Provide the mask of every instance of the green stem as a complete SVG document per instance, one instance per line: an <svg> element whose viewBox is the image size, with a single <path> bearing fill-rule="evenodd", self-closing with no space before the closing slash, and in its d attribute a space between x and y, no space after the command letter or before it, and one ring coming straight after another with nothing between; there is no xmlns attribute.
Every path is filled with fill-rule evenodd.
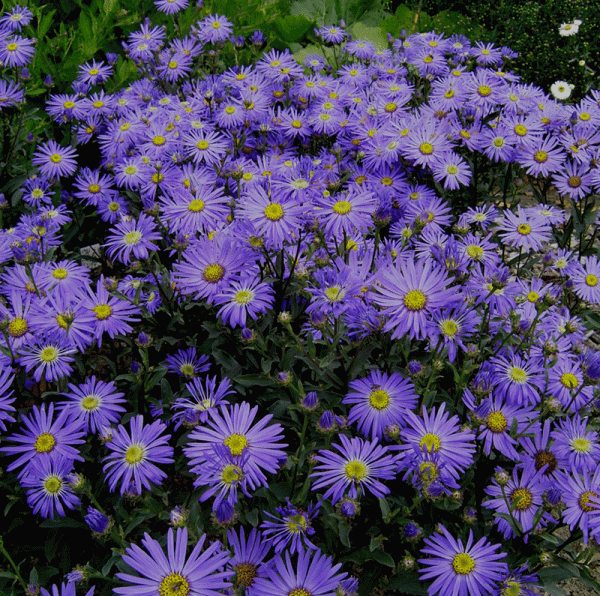
<svg viewBox="0 0 600 596"><path fill-rule="evenodd" d="M20 573L19 567L15 564L10 555L4 546L3 540L0 536L0 550L13 569L16 577L23 589L26 594L29 595L29 592L27 588L27 585Z"/></svg>

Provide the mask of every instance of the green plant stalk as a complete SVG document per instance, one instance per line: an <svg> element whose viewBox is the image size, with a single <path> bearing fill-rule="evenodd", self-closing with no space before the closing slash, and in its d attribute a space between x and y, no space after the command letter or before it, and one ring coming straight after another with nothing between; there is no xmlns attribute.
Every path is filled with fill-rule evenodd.
<svg viewBox="0 0 600 596"><path fill-rule="evenodd" d="M26 594L29 595L29 592L27 588L27 585L20 573L19 567L15 564L10 555L4 546L2 537L0 537L0 550L10 565L13 569L17 579Z"/></svg>

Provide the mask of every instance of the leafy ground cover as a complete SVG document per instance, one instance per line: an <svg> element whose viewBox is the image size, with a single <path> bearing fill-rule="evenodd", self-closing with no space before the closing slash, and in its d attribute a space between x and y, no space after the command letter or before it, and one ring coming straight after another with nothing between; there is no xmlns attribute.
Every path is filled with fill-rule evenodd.
<svg viewBox="0 0 600 596"><path fill-rule="evenodd" d="M558 99L512 71L513 49L418 28L452 24L455 14L362 3L260 5L233 20L182 0L166 1L128 15L114 2L79 10L64 2L51 12L13 8L0 20L3 133L11 148L5 157L0 252L0 399L2 508L8 523L0 542L0 591L9 594L229 594L306 596L370 594L530 594L570 576L597 590L589 569L600 527L597 417L600 356L593 338L600 328L598 225L600 93ZM65 81L43 92L43 59L58 55L74 52L54 74ZM41 27L46 56L30 40ZM525 184L536 200L521 202Z"/></svg>

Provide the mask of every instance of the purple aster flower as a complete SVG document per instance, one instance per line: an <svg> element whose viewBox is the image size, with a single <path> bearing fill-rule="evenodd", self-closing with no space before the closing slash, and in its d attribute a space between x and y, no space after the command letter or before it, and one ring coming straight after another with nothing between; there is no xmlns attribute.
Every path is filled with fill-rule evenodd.
<svg viewBox="0 0 600 596"><path fill-rule="evenodd" d="M264 562L270 550L270 545L268 541L264 540L263 535L256 528L252 528L247 538L245 532L244 527L241 525L237 533L234 529L229 530L227 535L229 544L233 551L233 556L227 566L235 571L234 586L245 588L247 590L253 585L256 578L262 578L267 577L267 570L269 565Z"/></svg>
<svg viewBox="0 0 600 596"><path fill-rule="evenodd" d="M359 438L348 439L345 435L338 435L342 445L332 445L339 453L329 450L321 450L313 458L319 463L313 470L309 476L315 479L312 485L312 490L328 487L324 495L325 499L331 498L332 505L340 500L347 491L350 498L356 499L358 495L358 487L364 493L369 491L380 499L391 492L379 479L395 479L398 456L388 453L389 449L375 442L365 441Z"/></svg>
<svg viewBox="0 0 600 596"><path fill-rule="evenodd" d="M102 345L101 344L103 332L107 332L111 339L120 334L126 334L132 331L132 327L128 323L140 321L134 316L140 313L139 309L126 300L121 299L114 296L110 296L103 284L104 280L102 276L97 282L95 294L90 287L86 288L86 294L82 295L81 307L95 318L95 325L94 336L97 340L98 346Z"/></svg>
<svg viewBox="0 0 600 596"><path fill-rule="evenodd" d="M27 501L34 514L40 513L43 518L49 518L53 520L56 511L60 517L65 517L65 507L72 510L81 504L79 499L69 485L68 477L73 468L73 460L59 456L55 458L33 459L27 467L23 476L20 481L27 493Z"/></svg>
<svg viewBox="0 0 600 596"><path fill-rule="evenodd" d="M214 298L215 305L220 306L218 313L224 323L235 329L238 325L245 328L248 316L256 321L259 313L264 313L271 307L274 301L274 291L268 283L262 281L254 275L247 274L242 276L240 280L234 280L218 294Z"/></svg>
<svg viewBox="0 0 600 596"><path fill-rule="evenodd" d="M93 85L102 84L112 75L113 69L112 67L103 63L102 61L98 62L93 59L91 64L88 62L80 66L78 72L77 81Z"/></svg>
<svg viewBox="0 0 600 596"><path fill-rule="evenodd" d="M196 543L190 555L186 557L188 542L187 528L178 528L175 533L170 527L167 536L167 555L160 544L145 532L142 543L143 548L134 544L128 547L122 559L137 575L125 573L117 573L118 578L129 586L113 588L114 593L126 596L154 596L158 593L176 595L200 594L208 596L216 596L231 587L230 579L234 571L223 570L230 557L230 552L224 551L219 541L214 541L203 551L207 536L204 533Z"/></svg>
<svg viewBox="0 0 600 596"><path fill-rule="evenodd" d="M157 9L160 11L170 15L178 12L187 8L189 4L189 0L155 0L154 3Z"/></svg>
<svg viewBox="0 0 600 596"><path fill-rule="evenodd" d="M385 428L390 424L404 424L407 412L415 407L418 401L414 385L411 381L404 379L400 373L395 372L390 375L377 370L362 379L357 379L349 383L349 391L343 399L343 404L353 404L348 417L348 423L358 422L358 430L367 438L370 434L372 440L383 439Z"/></svg>
<svg viewBox="0 0 600 596"><path fill-rule="evenodd" d="M515 403L519 405L527 404L534 405L540 402L541 398L540 394L545 388L545 378L543 366L532 359L526 361L518 355L501 355L490 359L495 368L492 377L492 382L496 388L496 394L506 399L508 403Z"/></svg>
<svg viewBox="0 0 600 596"><path fill-rule="evenodd" d="M527 574L528 566L523 566L516 569L511 572L507 572L507 577L502 580L499 594L508 595L512 593L522 596L537 596L542 587L539 583L539 578L537 574Z"/></svg>
<svg viewBox="0 0 600 596"><path fill-rule="evenodd" d="M567 463L567 467L576 474L595 470L600 456L600 445L598 432L588 428L588 418L583 419L578 414L557 421L555 430L550 435L554 439L553 450L561 461Z"/></svg>
<svg viewBox="0 0 600 596"><path fill-rule="evenodd" d="M397 447L406 461L402 463L402 467L408 467L408 462L423 453L436 454L446 470L453 478L458 479L459 475L472 464L476 446L474 432L461 430L459 419L456 415L451 417L445 408L446 404L444 403L438 408L433 408L430 415L423 406L422 416L417 416L413 411L407 411L404 420L406 427L401 431L402 443Z"/></svg>
<svg viewBox="0 0 600 596"><path fill-rule="evenodd" d="M384 331L392 331L392 339L397 339L408 333L411 339L425 339L431 315L442 307L448 307L457 301L454 288L446 288L452 281L445 271L429 262L415 262L411 259L404 261L398 257L395 267L389 266L380 271L379 282L374 288L375 293L372 297L373 302L382 308L382 314L390 316L384 327Z"/></svg>
<svg viewBox="0 0 600 596"><path fill-rule="evenodd" d="M230 406L221 406L220 413L214 413L205 426L195 428L189 436L188 444L183 449L190 462L191 471L195 473L198 468L213 456L215 445L226 445L232 457L238 457L246 452L248 456L247 467L249 475L259 484L266 485L267 481L264 472L276 473L281 463L286 459L287 455L284 449L287 445L279 441L283 438L283 428L278 424L268 424L273 417L270 413L254 423L258 410L258 406L251 408L247 402Z"/></svg>
<svg viewBox="0 0 600 596"><path fill-rule="evenodd" d="M474 544L473 532L469 531L469 538L464 546L461 538L457 540L441 524L437 533L423 541L426 545L420 552L434 558L419 559L419 563L425 567L419 570L421 580L435 579L428 588L428 596L483 596L491 593L508 570L507 564L498 561L506 556L505 552L496 553L501 545L493 545L484 537Z"/></svg>
<svg viewBox="0 0 600 596"><path fill-rule="evenodd" d="M493 484L485 489L486 494L493 498L484 502L483 506L496 512L507 515L512 515L518 524L520 535L526 544L531 532L551 522L557 522L545 512L540 518L537 513L544 505L542 496L544 491L550 486L550 482L546 479L542 470L537 471L533 465L527 465L519 471L515 467L512 478L503 488L493 479ZM495 523L505 539L513 538L515 534L511 524L503 517L495 516Z"/></svg>
<svg viewBox="0 0 600 596"><path fill-rule="evenodd" d="M207 377L203 382L198 378L193 378L190 382L186 383L186 388L192 399L186 399L182 397L177 398L171 406L171 409L180 410L174 417L184 421L189 424L206 423L210 414L214 412L222 405L229 405L228 401L223 398L228 395L235 393L231 386L231 381L225 377L217 386L217 376L210 379Z"/></svg>
<svg viewBox="0 0 600 596"><path fill-rule="evenodd" d="M540 429L539 424L532 427L533 433L533 437L525 436L519 437L519 442L523 450L520 463L516 467L533 466L537 472L544 468L544 475L548 477L554 478L557 471L564 468L567 464L566 458L559 454L553 444L554 440L550 436L550 432L552 424L552 420L545 420Z"/></svg>
<svg viewBox="0 0 600 596"><path fill-rule="evenodd" d="M48 177L50 179L58 178L62 176L69 176L75 172L77 168L77 164L75 160L77 156L76 151L71 147L60 147L54 140L50 140L39 148L34 154L32 160L33 165L39 166L41 175Z"/></svg>
<svg viewBox="0 0 600 596"><path fill-rule="evenodd" d="M448 359L451 363L455 361L457 354L457 347L466 352L467 347L463 341L470 337L475 333L477 325L480 324L481 319L476 310L468 307L466 304L450 309L445 309L438 312L434 313L430 327L428 332L430 343L433 347L441 342L443 346L448 348Z"/></svg>
<svg viewBox="0 0 600 596"><path fill-rule="evenodd" d="M557 139L553 137L534 139L532 143L523 146L519 148L515 155L515 159L521 166L526 168L527 174L534 176L548 176L552 173L557 172L561 170L566 159L565 153L559 147L559 143Z"/></svg>
<svg viewBox="0 0 600 596"><path fill-rule="evenodd" d="M0 110L16 105L22 102L24 98L24 91L17 83L3 79L0 79Z"/></svg>
<svg viewBox="0 0 600 596"><path fill-rule="evenodd" d="M291 503L287 497L287 505L275 508L276 516L267 511L262 512L268 517L276 521L264 521L260 526L264 531L263 536L274 549L276 554L280 554L286 547L291 555L302 552L307 548L317 550L316 546L307 537L314 535L315 531L311 526L311 521L317 516L321 503L309 504L307 511L296 508Z"/></svg>
<svg viewBox="0 0 600 596"><path fill-rule="evenodd" d="M228 40L233 33L233 25L225 16L221 16L217 14L210 14L200 24L200 34L199 36L202 41L214 43L224 42Z"/></svg>
<svg viewBox="0 0 600 596"><path fill-rule="evenodd" d="M293 243L298 236L305 208L289 198L279 197L275 198L261 187L255 186L247 190L239 209L240 214L251 222L255 227L258 233L263 237L270 247L279 248L288 243Z"/></svg>
<svg viewBox="0 0 600 596"><path fill-rule="evenodd" d="M121 404L127 402L123 398L125 394L118 392L116 386L112 381L107 383L101 380L96 380L95 374L81 384L77 385L69 383L70 392L62 394L69 399L60 403L63 410L67 410L73 419L79 419L82 423L86 433L95 433L100 431L103 426L107 427L119 420L121 416L126 410Z"/></svg>
<svg viewBox="0 0 600 596"><path fill-rule="evenodd" d="M592 256L587 256L584 264L575 266L570 276L570 278L573 283L573 290L580 298L591 304L600 304L600 259L594 255Z"/></svg>
<svg viewBox="0 0 600 596"><path fill-rule="evenodd" d="M195 377L204 372L206 372L210 369L209 357L204 354L198 355L195 346L184 350L178 350L176 354L167 356L164 363L167 371L176 373L187 380Z"/></svg>
<svg viewBox="0 0 600 596"><path fill-rule="evenodd" d="M505 211L503 221L496 227L500 231L499 235L503 241L527 252L541 250L544 242L549 241L551 237L551 228L545 218L530 210L525 210L519 205L517 215L509 211Z"/></svg>
<svg viewBox="0 0 600 596"><path fill-rule="evenodd" d="M129 264L132 256L136 259L148 259L150 250L158 250L158 247L151 240L161 240L161 234L156 231L156 225L152 218L145 214L141 213L138 220L133 219L127 220L125 219L118 223L114 232L108 236L108 240L105 245L108 255L114 260L115 258L125 264Z"/></svg>
<svg viewBox="0 0 600 596"><path fill-rule="evenodd" d="M156 421L148 425L144 425L143 416L139 415L130 419L130 433L121 424L114 431L112 440L105 445L111 452L104 460L105 464L103 469L111 492L114 492L118 482L121 481L121 496L130 489L130 485L134 485L136 494L142 494L142 486L151 490L151 482L159 486L167 476L165 472L158 468L155 464L174 463L173 457L174 449L168 443L170 436L162 434L166 429L166 425L160 421Z"/></svg>
<svg viewBox="0 0 600 596"><path fill-rule="evenodd" d="M434 121L428 121L428 123L414 129L408 133L405 139L405 154L407 158L411 159L416 166L432 165L437 162L443 161L452 150L452 145L447 136L447 132L440 128L436 127Z"/></svg>
<svg viewBox="0 0 600 596"><path fill-rule="evenodd" d="M0 372L0 431L6 431L6 427L5 422L14 422L15 420L8 412L15 412L15 408L11 405L15 400L17 398L11 397L13 393L11 388L14 378L14 372L10 367L6 366L4 370Z"/></svg>
<svg viewBox="0 0 600 596"><path fill-rule="evenodd" d="M558 361L548 371L548 379L547 392L552 396L558 399L567 412L576 412L590 404L594 397L594 387L590 385L584 385L584 379L583 372L579 363L566 360Z"/></svg>
<svg viewBox="0 0 600 596"><path fill-rule="evenodd" d="M51 592L48 592L45 588L41 587L41 596L76 596L76 584L73 582L68 582L65 584L53 584L51 587ZM85 595L86 596L93 596L95 590L95 586L91 587ZM31 594L37 594L37 591L32 591Z"/></svg>
<svg viewBox="0 0 600 596"><path fill-rule="evenodd" d="M0 63L4 63L4 67L22 67L31 62L35 52L34 41L23 37L19 35L15 35L7 37L0 36Z"/></svg>
<svg viewBox="0 0 600 596"><path fill-rule="evenodd" d="M22 347L18 361L28 373L33 371L33 376L36 382L40 382L42 375L47 382L53 382L71 373L73 369L70 364L75 360L71 355L76 353L68 339L56 333L45 335L39 335Z"/></svg>
<svg viewBox="0 0 600 596"><path fill-rule="evenodd" d="M173 267L173 279L177 284L183 294L193 294L196 300L206 298L209 305L214 300L214 296L219 294L231 277L248 267L248 252L239 250L239 245L234 247L232 240L221 235L211 240L206 238L193 242L184 253L181 263L175 263Z"/></svg>
<svg viewBox="0 0 600 596"><path fill-rule="evenodd" d="M183 140L187 155L193 159L198 164L204 162L210 165L219 163L225 158L229 145L222 135L214 131L192 130L189 133L183 136Z"/></svg>
<svg viewBox="0 0 600 596"><path fill-rule="evenodd" d="M335 238L341 240L344 234L354 234L358 232L366 232L369 227L373 225L372 215L377 207L377 202L373 193L353 186L348 193L330 195L317 200L314 204L319 208L316 214L322 224L327 237Z"/></svg>
<svg viewBox="0 0 600 596"><path fill-rule="evenodd" d="M289 552L285 552L285 562L281 555L276 556L271 567L267 571L268 577L257 577L252 587L252 596L277 596L284 594L295 596L335 596L339 584L348 577L346 573L338 573L342 564L333 565L331 557L327 557L318 550L310 550L298 552L297 564L293 566Z"/></svg>
<svg viewBox="0 0 600 596"><path fill-rule="evenodd" d="M87 513L84 517L84 521L90 528L94 532L101 535L105 533L108 529L110 525L110 519L100 511L92 507L88 507Z"/></svg>
<svg viewBox="0 0 600 596"><path fill-rule="evenodd" d="M588 164L578 164L569 160L565 164L563 169L554 174L553 179L553 183L561 196L568 196L575 201L581 200L591 193L594 179L593 174L594 170L590 170Z"/></svg>
<svg viewBox="0 0 600 596"><path fill-rule="evenodd" d="M436 162L432 166L433 176L438 182L442 182L444 188L454 190L460 188L461 185L468 186L472 176L472 173L466 161L461 157L453 153L449 153Z"/></svg>
<svg viewBox="0 0 600 596"><path fill-rule="evenodd" d="M20 31L30 23L33 18L33 13L28 8L17 4L14 6L0 18L0 29L5 28L9 31Z"/></svg>
<svg viewBox="0 0 600 596"><path fill-rule="evenodd" d="M590 521L597 525L598 517L596 513L592 518L592 514L600 509L600 468L595 467L593 477L590 470L586 470L581 474L574 472L569 473L563 472L559 473L557 479L558 488L562 490L562 500L566 507L562 513L564 523L568 525L572 531L578 526L583 533L583 543L587 544L590 531L594 534L598 532L598 525L590 526Z"/></svg>
<svg viewBox="0 0 600 596"><path fill-rule="evenodd" d="M517 442L511 435L514 426L517 435L521 435L530 424L535 415L530 406L514 403L505 403L503 397L495 396L483 400L480 406L474 411L477 418L484 420L484 424L479 428L478 439L484 442L484 452L489 455L493 447L505 456L515 461L521 459L515 448Z"/></svg>
<svg viewBox="0 0 600 596"><path fill-rule="evenodd" d="M26 473L28 467L33 461L43 459L55 459L60 456L71 460L84 461L75 446L84 443L80 421L70 419L67 412L61 411L54 421L54 404L50 403L46 413L46 404L42 404L40 408L33 406L32 415L24 416L22 420L26 428L23 434L13 434L7 439L19 445L0 448L1 451L7 454L21 455L5 468L10 472L24 465L24 469L19 475Z"/></svg>

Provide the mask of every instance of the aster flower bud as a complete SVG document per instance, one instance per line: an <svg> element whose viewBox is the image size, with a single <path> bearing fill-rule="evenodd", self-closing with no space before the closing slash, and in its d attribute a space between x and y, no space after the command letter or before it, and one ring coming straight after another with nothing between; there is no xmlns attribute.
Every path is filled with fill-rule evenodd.
<svg viewBox="0 0 600 596"><path fill-rule="evenodd" d="M463 513L463 520L468 524L472 524L476 522L476 512L474 508L467 508Z"/></svg>
<svg viewBox="0 0 600 596"><path fill-rule="evenodd" d="M241 331L241 337L242 341L247 342L249 343L255 341L256 337L254 330L247 328L243 328Z"/></svg>
<svg viewBox="0 0 600 596"><path fill-rule="evenodd" d="M311 411L315 409L318 405L318 397L316 392L312 391L307 394L302 400L300 405L303 409Z"/></svg>
<svg viewBox="0 0 600 596"><path fill-rule="evenodd" d="M169 522L172 526L177 527L183 527L186 525L188 518L188 511L183 509L181 506L177 506L171 510L169 518Z"/></svg>
<svg viewBox="0 0 600 596"><path fill-rule="evenodd" d="M542 564L542 565L547 566L551 564L553 560L553 556L550 552L544 551L540 553L539 557Z"/></svg>
<svg viewBox="0 0 600 596"><path fill-rule="evenodd" d="M499 486L506 486L510 480L510 475L507 471L500 467L496 467L494 477L496 481Z"/></svg>
<svg viewBox="0 0 600 596"><path fill-rule="evenodd" d="M423 532L421 527L414 523L410 522L405 525L403 532L404 537L411 541L415 541L419 539Z"/></svg>
<svg viewBox="0 0 600 596"><path fill-rule="evenodd" d="M88 507L88 513L84 516L84 520L91 530L96 533L102 535L106 534L109 528L110 524L110 519L105 515L98 510L92 507Z"/></svg>
<svg viewBox="0 0 600 596"><path fill-rule="evenodd" d="M230 502L223 500L217 506L214 511L214 519L217 524L226 527L232 525L235 521L236 516L234 507Z"/></svg>
<svg viewBox="0 0 600 596"><path fill-rule="evenodd" d="M414 568L416 564L416 560L412 556L408 555L402 559L401 564L403 568L403 569L408 570L414 569Z"/></svg>
<svg viewBox="0 0 600 596"><path fill-rule="evenodd" d="M27 594L30 596L36 596L41 593L40 592L40 586L36 584L31 584L27 585Z"/></svg>
<svg viewBox="0 0 600 596"><path fill-rule="evenodd" d="M283 324L289 323L291 320L291 313L288 312L290 311L282 311L278 316L278 321Z"/></svg>
<svg viewBox="0 0 600 596"><path fill-rule="evenodd" d="M292 381L292 377L290 373L286 371L282 371L278 373L277 372L276 378L277 382L282 385L285 386L289 385Z"/></svg>
<svg viewBox="0 0 600 596"><path fill-rule="evenodd" d="M360 505L357 500L348 498L344 498L336 504L336 508L338 509L340 514L346 517L350 518L359 515L360 511Z"/></svg>
<svg viewBox="0 0 600 596"><path fill-rule="evenodd" d="M408 362L408 374L415 377L418 376L424 371L424 367L421 364L421 363L415 360L413 360Z"/></svg>
<svg viewBox="0 0 600 596"><path fill-rule="evenodd" d="M142 331L138 335L136 339L136 344L141 347L149 347L152 342L151 337L146 334L146 333Z"/></svg>
<svg viewBox="0 0 600 596"><path fill-rule="evenodd" d="M323 432L331 432L336 430L336 426L335 419L333 414L329 409L322 414L320 419L318 423L318 429Z"/></svg>
<svg viewBox="0 0 600 596"><path fill-rule="evenodd" d="M384 431L385 436L390 440L398 440L400 437L400 426L396 423L392 424L388 424L385 428Z"/></svg>
<svg viewBox="0 0 600 596"><path fill-rule="evenodd" d="M351 577L342 581L335 590L336 596L356 596L358 592L359 583L357 578Z"/></svg>

